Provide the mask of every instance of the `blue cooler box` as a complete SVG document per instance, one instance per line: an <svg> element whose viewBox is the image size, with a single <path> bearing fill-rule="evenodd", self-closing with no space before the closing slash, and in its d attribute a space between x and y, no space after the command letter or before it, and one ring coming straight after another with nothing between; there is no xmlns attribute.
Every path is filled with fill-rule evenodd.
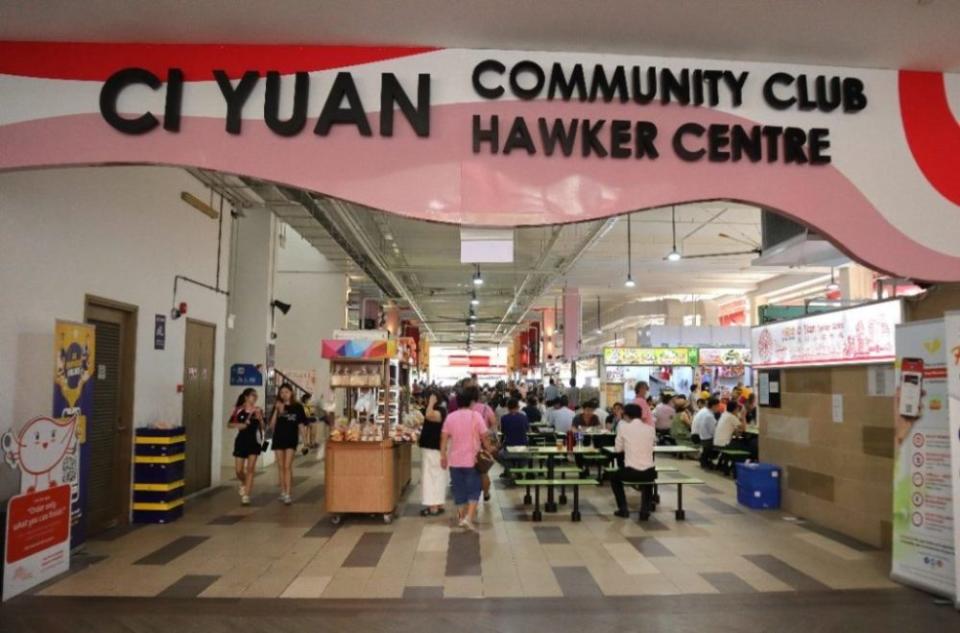
<svg viewBox="0 0 960 633"><path fill-rule="evenodd" d="M736 482L738 503L753 509L780 509L780 468L772 464L756 463L736 463L737 477Z"/></svg>

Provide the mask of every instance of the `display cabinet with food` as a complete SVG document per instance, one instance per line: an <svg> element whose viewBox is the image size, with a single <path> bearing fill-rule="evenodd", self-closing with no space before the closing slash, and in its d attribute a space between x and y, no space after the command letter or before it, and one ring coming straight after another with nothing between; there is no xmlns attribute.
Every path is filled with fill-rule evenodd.
<svg viewBox="0 0 960 633"><path fill-rule="evenodd" d="M411 465L411 446L418 436L417 418L408 414L409 397L403 398L404 392L409 393L409 367L395 357L396 347L386 342L375 346L366 341L324 341L324 357L330 360L331 387L338 391L336 421L330 435L325 455L325 507L334 523L340 523L346 514L379 514L386 523L392 522L400 495L410 481Z"/></svg>

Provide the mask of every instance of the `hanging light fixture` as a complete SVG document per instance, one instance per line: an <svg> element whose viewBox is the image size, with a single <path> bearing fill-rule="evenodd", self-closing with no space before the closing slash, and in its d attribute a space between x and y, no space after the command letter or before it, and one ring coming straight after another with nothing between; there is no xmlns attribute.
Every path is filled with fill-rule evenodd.
<svg viewBox="0 0 960 633"><path fill-rule="evenodd" d="M666 257L667 261L675 262L681 260L682 256L677 247L676 234L676 228L675 205L671 207L672 211L672 250Z"/></svg>
<svg viewBox="0 0 960 633"><path fill-rule="evenodd" d="M840 290L840 284L836 281L835 276L835 269L831 266L831 278L830 283L826 287L827 292L835 292Z"/></svg>
<svg viewBox="0 0 960 633"><path fill-rule="evenodd" d="M601 316L600 303L600 298L598 294L596 303L597 313L597 321L596 325L597 325L595 332L597 334L602 334Z"/></svg>
<svg viewBox="0 0 960 633"><path fill-rule="evenodd" d="M481 286L484 282L480 270L479 264L476 265L476 270L473 276L473 284L476 286Z"/></svg>
<svg viewBox="0 0 960 633"><path fill-rule="evenodd" d="M632 235L631 231L632 221L632 214L627 214L627 276L624 285L628 288L634 288L636 284L632 277Z"/></svg>
<svg viewBox="0 0 960 633"><path fill-rule="evenodd" d="M470 303L473 306L478 306L480 302L477 296L476 291L472 291Z"/></svg>

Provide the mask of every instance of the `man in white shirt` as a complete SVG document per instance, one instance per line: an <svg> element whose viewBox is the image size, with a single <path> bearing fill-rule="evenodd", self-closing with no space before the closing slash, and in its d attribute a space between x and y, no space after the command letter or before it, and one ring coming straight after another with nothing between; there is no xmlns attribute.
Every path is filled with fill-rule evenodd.
<svg viewBox="0 0 960 633"><path fill-rule="evenodd" d="M555 430L558 435L564 435L571 429L575 413L569 408L566 396L561 396L554 401L554 406L546 413L546 420Z"/></svg>
<svg viewBox="0 0 960 633"><path fill-rule="evenodd" d="M730 447L734 434L745 432L745 425L738 415L741 408L739 404L734 400L730 400L727 404L726 409L721 415L714 434L713 443L714 447L719 448L723 448Z"/></svg>
<svg viewBox="0 0 960 633"><path fill-rule="evenodd" d="M705 469L709 466L713 451L714 437L717 424L717 417L721 408L719 399L711 397L705 406L697 413L692 422L691 429L691 438L699 438L699 443L701 447L700 463Z"/></svg>
<svg viewBox="0 0 960 633"><path fill-rule="evenodd" d="M635 404L628 404L624 409L624 420L618 425L615 443L615 451L623 453L623 465L611 478L611 486L618 508L614 516L625 518L629 517L623 481L636 482L652 482L656 480L656 471L654 463L654 448L656 444L656 433L653 427L643 422L642 418L643 414L642 408ZM652 486L641 486L641 502L640 519L646 521L649 517L653 491Z"/></svg>

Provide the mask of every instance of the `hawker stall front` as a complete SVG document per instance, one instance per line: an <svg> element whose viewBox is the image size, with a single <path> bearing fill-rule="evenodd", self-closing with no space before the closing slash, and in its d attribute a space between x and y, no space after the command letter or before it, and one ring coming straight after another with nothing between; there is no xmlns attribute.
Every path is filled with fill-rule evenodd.
<svg viewBox="0 0 960 633"><path fill-rule="evenodd" d="M410 366L406 358L399 355L396 340L337 339L323 341L322 356L330 361L330 382L336 393L336 422L327 444L325 465L326 509L334 523L339 523L346 514L380 514L388 524L393 520L398 501L411 477L411 449L421 422L417 413L408 413Z"/></svg>
<svg viewBox="0 0 960 633"><path fill-rule="evenodd" d="M630 347L607 347L603 352L605 385L604 389L607 401L619 394L623 403L634 399L634 389L637 382L644 381L649 384L651 394L656 398L664 391L671 391L688 394L694 378L694 370L698 365L698 349L693 347L674 347L652 348Z"/></svg>
<svg viewBox="0 0 960 633"><path fill-rule="evenodd" d="M701 347L698 352L699 360L699 367L696 382L702 384L709 384L713 390L723 390L730 389L739 384L748 387L752 386L751 363L751 352L750 348L726 347Z"/></svg>

